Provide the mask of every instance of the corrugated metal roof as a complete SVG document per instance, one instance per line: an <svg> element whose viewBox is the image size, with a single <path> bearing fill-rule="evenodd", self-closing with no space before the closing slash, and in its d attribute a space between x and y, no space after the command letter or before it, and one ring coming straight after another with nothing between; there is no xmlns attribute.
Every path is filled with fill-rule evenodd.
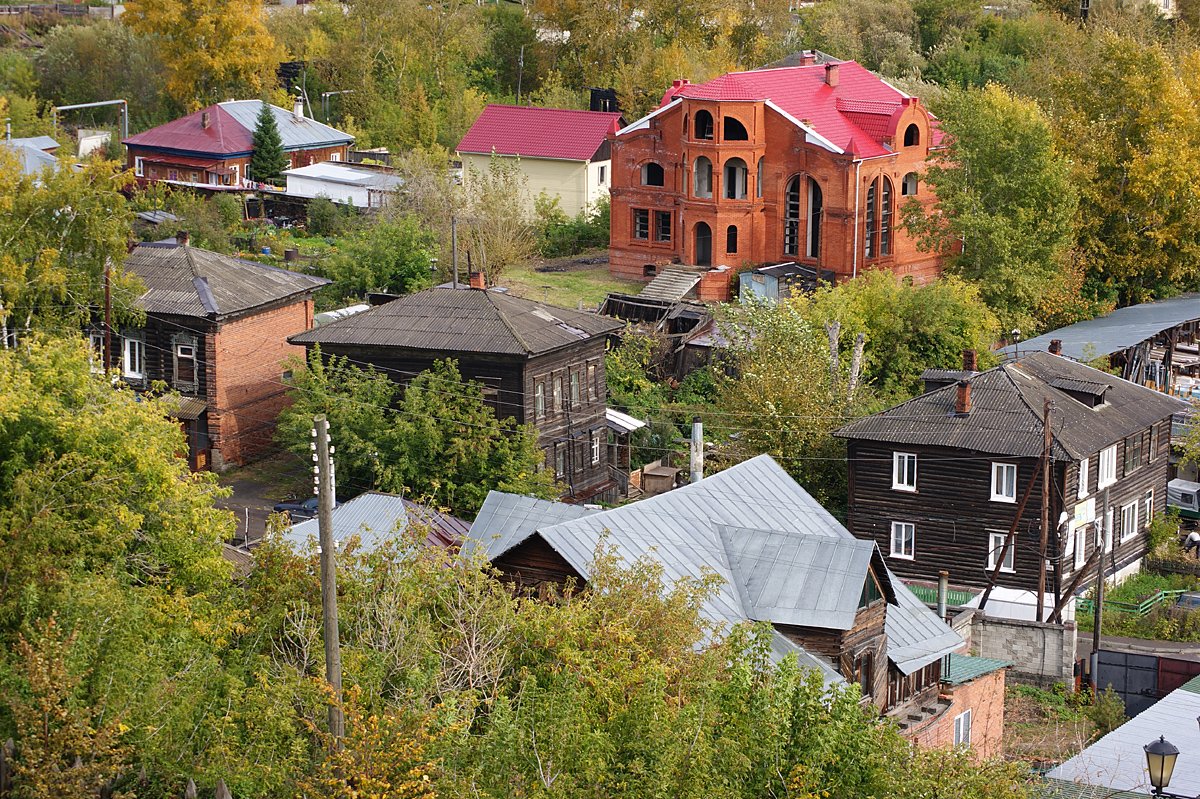
<svg viewBox="0 0 1200 799"><path fill-rule="evenodd" d="M1147 792L1114 791L1110 789L1050 778L1046 778L1033 790L1033 795L1046 799L1146 799Z"/></svg>
<svg viewBox="0 0 1200 799"><path fill-rule="evenodd" d="M251 153L252 138L263 102L258 99L218 103L125 139L127 145L225 157ZM285 151L347 145L355 141L353 136L308 118L297 119L292 112L274 105L268 105L275 119ZM202 123L206 114L209 122L207 129Z"/></svg>
<svg viewBox="0 0 1200 799"><path fill-rule="evenodd" d="M470 528L470 534L463 542L461 549L467 555L481 549L489 560L493 559L516 546L531 536L539 527L548 526L596 512L597 509L491 490L486 498Z"/></svg>
<svg viewBox="0 0 1200 799"><path fill-rule="evenodd" d="M1181 752L1167 790L1173 795L1194 796L1200 794L1200 731L1196 719L1200 714L1200 694L1180 688L1174 691L1062 764L1048 772L1049 777L1068 782L1108 789L1150 792L1143 746L1165 735Z"/></svg>
<svg viewBox="0 0 1200 799"><path fill-rule="evenodd" d="M1200 676L1197 676L1180 686L1179 690L1183 690L1195 694L1200 694Z"/></svg>
<svg viewBox="0 0 1200 799"><path fill-rule="evenodd" d="M851 538L820 536L798 536L791 533L716 525L734 576L734 583L748 617L756 621L842 630L853 627L875 543Z"/></svg>
<svg viewBox="0 0 1200 799"><path fill-rule="evenodd" d="M593 314L545 305L499 292L438 287L401 297L367 311L292 337L290 342L393 347L441 352L488 353L531 356L620 330L621 322Z"/></svg>
<svg viewBox="0 0 1200 799"><path fill-rule="evenodd" d="M1077 460L1187 408L1187 403L1071 360L1036 351L1014 361L980 373L971 379L971 413L955 415L956 386L941 388L841 428L834 434L844 438L890 443L949 447L1015 457L1040 457L1043 447L1043 399L1053 400L1052 457L1056 460ZM1057 380L1110 385L1104 404L1091 409L1050 384Z"/></svg>
<svg viewBox="0 0 1200 799"><path fill-rule="evenodd" d="M942 673L942 680L953 685L962 684L1007 667L1012 666L1012 662L998 659L972 656L955 653L950 653L946 658Z"/></svg>
<svg viewBox="0 0 1200 799"><path fill-rule="evenodd" d="M1169 299L1120 308L1103 317L1082 321L999 350L1007 357L1023 356L1030 351L1047 351L1052 340L1061 340L1063 355L1076 360L1089 361L1127 349L1188 321L1200 320L1200 293L1190 293Z"/></svg>
<svg viewBox="0 0 1200 799"><path fill-rule="evenodd" d="M301 167L283 170L282 174L286 176L294 176L331 183L383 190L396 190L405 182L400 176L385 170L342 162L320 162Z"/></svg>
<svg viewBox="0 0 1200 799"><path fill-rule="evenodd" d="M606 423L609 428L621 433L631 433L647 426L646 422L612 408L606 408Z"/></svg>
<svg viewBox="0 0 1200 799"><path fill-rule="evenodd" d="M40 135L31 137L15 137L4 141L9 144L16 146L26 146L33 147L39 150L46 151L58 149L60 145L55 139L47 135Z"/></svg>
<svg viewBox="0 0 1200 799"><path fill-rule="evenodd" d="M487 106L473 124L456 148L459 153L489 154L494 152L500 155L580 161L591 161L610 131L618 129L621 118L620 113L491 104Z"/></svg>
<svg viewBox="0 0 1200 799"><path fill-rule="evenodd" d="M467 537L470 527L466 522L410 501L398 495L370 491L342 504L333 511L333 537L339 549L348 538L357 535L360 539L360 549L368 552L404 533L413 524L422 524L428 527L426 542L429 546L442 547L454 545ZM283 538L299 551L320 539L318 519L312 518L295 524L283 532Z"/></svg>
<svg viewBox="0 0 1200 799"><path fill-rule="evenodd" d="M0 140L0 146L13 156L21 167L23 174L30 177L35 177L41 174L46 168L56 172L60 164L56 157L34 146Z"/></svg>
<svg viewBox="0 0 1200 799"><path fill-rule="evenodd" d="M157 244L139 244L125 260L125 269L137 275L147 287L138 304L147 312L207 318L228 316L289 297L305 294L331 282L327 279L234 258L194 247Z"/></svg>
<svg viewBox="0 0 1200 799"><path fill-rule="evenodd" d="M188 397L175 394L167 394L160 398L160 401L170 416L182 420L195 420L206 410L207 406L205 400L195 397Z"/></svg>
<svg viewBox="0 0 1200 799"><path fill-rule="evenodd" d="M738 591L739 574L745 577L752 562L766 569L765 560L742 560L736 575L719 531L722 526L780 533L799 540L807 536L854 541L850 533L826 511L770 457L765 454L678 489L640 501L555 524L542 524L531 518L519 532L489 543L486 552L492 560L537 531L571 566L586 577L602 536L627 562L646 556L662 564L666 582L696 577L708 569L723 578L723 584L701 610L712 621L734 624L752 618ZM907 675L960 646L963 640L908 591L891 572L887 572L897 601L888 608L886 626L889 658ZM790 643L779 645L800 655L802 663L821 669L831 679L840 679L828 663ZM471 531L492 529L496 524L481 525L478 519Z"/></svg>
<svg viewBox="0 0 1200 799"><path fill-rule="evenodd" d="M655 276L638 294L638 298L659 300L672 302L681 300L689 296L694 296L694 290L703 277L702 273L691 270L672 268L667 268Z"/></svg>

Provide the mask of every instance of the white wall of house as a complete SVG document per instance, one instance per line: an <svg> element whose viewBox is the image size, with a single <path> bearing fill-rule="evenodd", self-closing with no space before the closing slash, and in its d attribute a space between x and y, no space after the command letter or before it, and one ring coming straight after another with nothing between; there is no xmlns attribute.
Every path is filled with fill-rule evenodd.
<svg viewBox="0 0 1200 799"><path fill-rule="evenodd" d="M543 191L549 196L558 198L562 211L569 216L577 215L585 206L594 204L599 197L606 195L611 178L611 167L608 161L590 163L584 162L534 158L513 158L498 156L507 160L516 160L527 181L527 193L524 203L527 215L532 215L536 197ZM467 192L471 191L472 172L483 174L489 170L491 155L460 153L464 168L463 182ZM603 185L599 183L601 165L604 169L605 179Z"/></svg>
<svg viewBox="0 0 1200 799"><path fill-rule="evenodd" d="M304 198L315 198L319 196L324 196L335 202L350 204L359 208L368 208L369 196L369 191L367 187L362 187L333 182L311 177L288 174L286 178L286 195Z"/></svg>

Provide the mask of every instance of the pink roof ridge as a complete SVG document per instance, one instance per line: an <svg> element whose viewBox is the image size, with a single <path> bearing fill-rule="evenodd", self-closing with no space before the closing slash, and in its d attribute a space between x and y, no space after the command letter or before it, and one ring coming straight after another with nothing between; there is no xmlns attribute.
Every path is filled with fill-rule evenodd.
<svg viewBox="0 0 1200 799"><path fill-rule="evenodd" d="M590 161L621 118L620 113L493 104L488 104L456 148L459 153L490 154L578 161Z"/></svg>

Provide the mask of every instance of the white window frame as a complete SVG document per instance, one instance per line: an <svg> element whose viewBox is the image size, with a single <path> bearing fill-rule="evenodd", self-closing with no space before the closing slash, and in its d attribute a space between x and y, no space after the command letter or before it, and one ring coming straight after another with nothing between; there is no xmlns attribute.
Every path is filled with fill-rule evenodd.
<svg viewBox="0 0 1200 799"><path fill-rule="evenodd" d="M1142 504L1143 515L1142 524L1145 529L1148 529L1153 519L1154 505L1154 490L1151 488L1144 493L1141 500Z"/></svg>
<svg viewBox="0 0 1200 799"><path fill-rule="evenodd" d="M1135 536L1139 530L1138 517L1138 513L1140 500L1136 500L1126 504L1121 507L1121 513L1122 527L1120 541L1123 543Z"/></svg>
<svg viewBox="0 0 1200 799"><path fill-rule="evenodd" d="M91 371L97 373L104 371L105 360L104 345L105 337L103 332L94 331L90 331L88 335L89 342Z"/></svg>
<svg viewBox="0 0 1200 799"><path fill-rule="evenodd" d="M1070 541L1073 557L1073 565L1075 570L1082 568L1086 562L1086 547L1088 535L1089 522L1078 526L1073 530Z"/></svg>
<svg viewBox="0 0 1200 799"><path fill-rule="evenodd" d="M601 453L602 449L601 442L601 435L602 431L597 430L591 432L591 465L599 465L601 461Z"/></svg>
<svg viewBox="0 0 1200 799"><path fill-rule="evenodd" d="M546 415L545 390L545 386L544 381L536 381L534 395L534 413L535 419L544 419Z"/></svg>
<svg viewBox="0 0 1200 799"><path fill-rule="evenodd" d="M1099 452L1098 478L1097 488L1099 490L1117 483L1116 471L1117 459L1117 445L1115 444Z"/></svg>
<svg viewBox="0 0 1200 799"><path fill-rule="evenodd" d="M959 714L954 718L953 727L953 746L960 746L971 747L972 710L968 708L963 713Z"/></svg>
<svg viewBox="0 0 1200 799"><path fill-rule="evenodd" d="M598 185L606 185L607 181L607 166L602 164L598 166L598 170L597 177Z"/></svg>
<svg viewBox="0 0 1200 799"><path fill-rule="evenodd" d="M555 478L560 478L565 477L566 471L566 450L564 444L558 443L554 445L553 453Z"/></svg>
<svg viewBox="0 0 1200 799"><path fill-rule="evenodd" d="M1088 487L1088 483L1090 476L1090 457L1082 459L1079 463L1078 474L1079 483L1077 495L1079 499L1085 499L1089 494Z"/></svg>
<svg viewBox="0 0 1200 799"><path fill-rule="evenodd" d="M1008 535L1006 531L988 531L989 548L987 562L987 569L989 573L994 570L999 552L1003 550ZM1014 541L1013 546L1009 548L1005 562L1000 569L1000 573L1015 573L1015 553L1016 545Z"/></svg>
<svg viewBox="0 0 1200 799"><path fill-rule="evenodd" d="M910 522L893 521L891 525L890 548L890 556L898 559L915 560L915 524ZM897 532L901 533L899 550L897 548ZM908 546L905 553L905 541L906 537ZM904 535L906 528L908 535Z"/></svg>
<svg viewBox="0 0 1200 799"><path fill-rule="evenodd" d="M135 156L134 161L134 173L136 177L144 177L144 161L142 156Z"/></svg>
<svg viewBox="0 0 1200 799"><path fill-rule="evenodd" d="M330 154L330 162L341 162L341 152L334 152Z"/></svg>
<svg viewBox="0 0 1200 799"><path fill-rule="evenodd" d="M893 453L892 490L912 492L917 492L917 454L897 451ZM907 482L905 478L910 478L912 482ZM911 464L911 474L908 468Z"/></svg>
<svg viewBox="0 0 1200 799"><path fill-rule="evenodd" d="M1018 473L1017 464L1001 462L993 462L991 471L990 500L995 502L1010 503L1016 503L1016 492ZM1000 473L1007 473L1010 469L1012 475L1011 484L1011 494L996 492L997 478Z"/></svg>
<svg viewBox="0 0 1200 799"><path fill-rule="evenodd" d="M1115 537L1114 533L1113 516L1113 512L1110 508L1105 514L1104 518L1103 535L1103 542L1097 542L1097 546L1102 543L1105 553L1112 552Z"/></svg>
<svg viewBox="0 0 1200 799"><path fill-rule="evenodd" d="M123 336L122 345L122 371L125 378L138 379L145 379L145 345L144 338L140 336ZM131 368L131 356L136 353L137 368Z"/></svg>

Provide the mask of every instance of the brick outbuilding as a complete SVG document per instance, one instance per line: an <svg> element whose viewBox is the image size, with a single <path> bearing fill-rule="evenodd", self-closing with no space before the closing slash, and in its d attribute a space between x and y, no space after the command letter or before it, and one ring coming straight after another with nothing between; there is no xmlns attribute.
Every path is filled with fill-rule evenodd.
<svg viewBox="0 0 1200 799"><path fill-rule="evenodd" d="M939 257L921 251L900 226L900 205L911 197L927 203L931 198L918 178L929 154L942 140L936 121L917 98L905 94L853 61L730 73L698 86L676 80L656 111L612 135L612 206L610 271L626 279L650 279L663 265L674 263L704 267L729 267L721 278L724 298L735 271L744 266L791 261L833 271L841 280L871 269L887 269L923 284L939 275Z"/></svg>

